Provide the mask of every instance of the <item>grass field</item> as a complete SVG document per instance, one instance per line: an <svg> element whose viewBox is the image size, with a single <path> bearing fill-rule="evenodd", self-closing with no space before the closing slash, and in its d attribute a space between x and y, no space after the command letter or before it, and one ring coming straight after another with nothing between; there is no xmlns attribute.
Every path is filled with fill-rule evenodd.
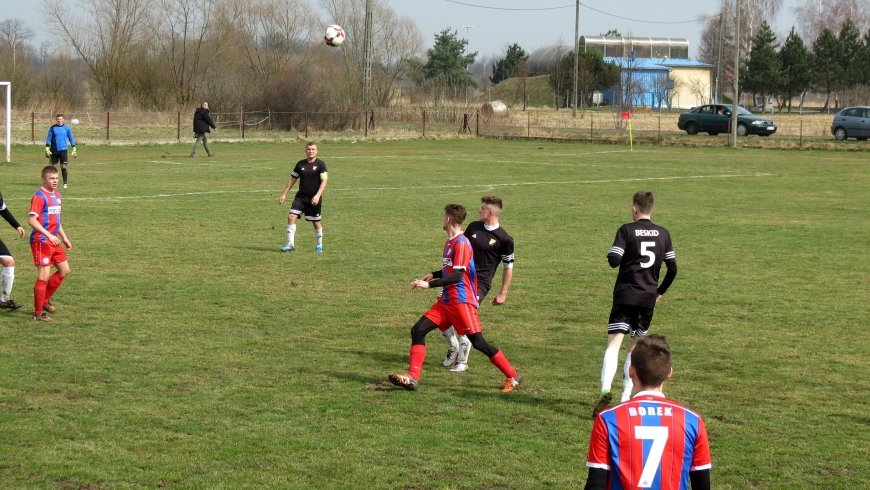
<svg viewBox="0 0 870 490"><path fill-rule="evenodd" d="M585 459L615 274L604 259L618 227L630 219L630 197L639 188L653 189L658 203L653 219L672 231L680 274L656 310L652 331L670 337L676 372L664 392L704 415L711 437L714 489L864 488L870 486L870 343L866 341L870 229L866 219L870 166L864 153L708 148L623 147L465 139L449 141L322 143L319 155L329 164L330 183L324 198L324 254L315 256L311 226L300 223L295 253L282 254L287 207L276 204L294 162L304 156L302 144L213 143L217 158L186 158L190 146L80 147L64 197L64 226L75 247L68 253L72 272L54 298L56 323L44 324L30 320L34 272L27 243L3 224L0 235L18 260L14 296L26 308L0 314L0 488L92 489L129 488L314 488L487 489L581 488L586 478ZM516 393L501 394L502 375L475 351L467 373L455 374L440 368L445 342L433 333L418 393L393 389L386 373L406 370L410 327L435 299L431 291L409 291L410 281L440 266L442 206L457 201L476 213L480 196L495 193L507 203L501 223L516 239L516 270L506 306L480 308L486 337L502 350L527 380ZM23 223L45 161L39 148L14 147L12 163L0 165L0 191L13 214Z"/></svg>

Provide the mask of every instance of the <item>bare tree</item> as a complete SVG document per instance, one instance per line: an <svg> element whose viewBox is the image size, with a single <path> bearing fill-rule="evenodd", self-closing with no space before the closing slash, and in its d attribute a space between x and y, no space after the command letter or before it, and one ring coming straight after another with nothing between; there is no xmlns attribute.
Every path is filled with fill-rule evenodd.
<svg viewBox="0 0 870 490"><path fill-rule="evenodd" d="M823 31L827 29L834 33L838 32L846 19L852 19L859 31L864 33L870 26L870 2L866 0L803 0L800 6L791 9L797 21L797 29L801 37L807 45L812 45Z"/></svg>
<svg viewBox="0 0 870 490"><path fill-rule="evenodd" d="M12 53L12 62L13 70L17 65L17 59L20 55L24 55L28 48L28 42L34 38L34 31L26 26L22 20L18 19L6 19L0 23L0 52L8 50Z"/></svg>
<svg viewBox="0 0 870 490"><path fill-rule="evenodd" d="M130 62L132 55L146 36L146 20L149 4L147 0L81 0L81 12L74 13L69 2L62 0L42 0L41 9L48 23L84 60L92 74L103 107L109 108L118 103L129 80L128 76L132 69Z"/></svg>
<svg viewBox="0 0 870 490"><path fill-rule="evenodd" d="M219 54L230 31L220 18L225 11L220 0L159 0L151 4L152 13L149 17L149 32L153 35L150 39L154 51L162 62L164 70L171 83L169 93L179 106L187 105L194 101L206 76ZM149 81L140 77L140 81L146 83ZM150 72L141 74L146 77ZM148 64L148 59L141 59Z"/></svg>
<svg viewBox="0 0 870 490"><path fill-rule="evenodd" d="M401 79L407 76L411 68L413 60L423 53L423 37L412 18L397 15L384 0L373 0L372 43L372 101L379 106L388 106ZM348 36L343 46L345 57L342 61L345 71L356 81L361 95L364 63L365 0L321 0L320 4L331 16L333 21L344 28Z"/></svg>
<svg viewBox="0 0 870 490"><path fill-rule="evenodd" d="M233 4L235 33L234 44L241 53L256 82L261 86L266 86L278 79L308 67L312 61L313 46L320 43L320 29L321 23L312 6L304 0L257 0L253 2L239 1Z"/></svg>

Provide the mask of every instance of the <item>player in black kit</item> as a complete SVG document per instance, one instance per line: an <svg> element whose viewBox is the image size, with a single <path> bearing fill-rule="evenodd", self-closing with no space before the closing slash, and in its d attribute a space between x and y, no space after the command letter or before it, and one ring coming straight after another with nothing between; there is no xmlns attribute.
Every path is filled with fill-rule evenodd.
<svg viewBox="0 0 870 490"><path fill-rule="evenodd" d="M321 221L321 213L322 195L327 185L328 176L325 162L317 158L318 149L316 143L310 142L306 146L306 152L307 158L299 161L292 172L285 189L279 199L279 204L283 204L289 191L298 179L300 182L298 190L289 210L287 230L287 244L280 249L284 252L295 251L296 219L304 213L306 220L313 223L316 246L315 253L322 253L322 239L323 233Z"/></svg>
<svg viewBox="0 0 870 490"><path fill-rule="evenodd" d="M652 192L642 189L633 195L632 208L633 222L621 226L609 251L607 258L611 267L619 267L613 295L613 303L608 324L608 339L601 375L601 394L594 407L593 418L609 404L612 398L611 385L617 369L619 352L624 335L629 333L631 338L624 366L624 375L622 401L630 399L633 385L628 373L631 360L631 353L639 337L646 336L652 319L655 305L670 286L677 274L677 264L669 231L651 222L650 217L653 210L654 200ZM666 276L659 286L659 275L662 263L667 266Z"/></svg>
<svg viewBox="0 0 870 490"><path fill-rule="evenodd" d="M0 287L0 308L10 309L14 310L22 307L22 304L14 302L10 296L14 279L15 262L11 253L5 244L0 239L0 263L3 266L0 283L2 283L2 287ZM20 237L24 237L25 231L13 216L6 206L1 194L0 197L0 214L18 233Z"/></svg>
<svg viewBox="0 0 870 490"><path fill-rule="evenodd" d="M502 285L498 295L491 301L494 306L503 305L512 279L514 259L514 239L498 224L503 205L502 200L496 196L483 196L481 200L481 207L479 213L480 220L470 223L464 233L472 245L474 262L478 281L478 300L481 304L492 286L492 281L499 264L503 263ZM442 333L449 346L447 357L443 363L443 367L451 367L451 372L462 372L468 369L467 362L472 345L465 335L456 339L455 330L453 326Z"/></svg>

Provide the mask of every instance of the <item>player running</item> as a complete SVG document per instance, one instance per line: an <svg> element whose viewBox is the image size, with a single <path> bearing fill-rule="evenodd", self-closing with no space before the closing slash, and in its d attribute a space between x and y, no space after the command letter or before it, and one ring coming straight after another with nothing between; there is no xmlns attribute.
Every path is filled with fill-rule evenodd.
<svg viewBox="0 0 870 490"><path fill-rule="evenodd" d="M656 490L688 490L690 481L692 490L709 490L711 486L710 478L711 460L708 437L705 425L700 415L665 397L662 392L664 382L672 376L671 350L665 336L651 335L638 340L634 350L632 363L629 368L629 374L640 391L630 400L602 412L594 419L586 465L589 469L585 490L628 489L646 488Z"/></svg>
<svg viewBox="0 0 870 490"><path fill-rule="evenodd" d="M285 189L279 199L279 204L283 204L289 191L298 179L300 182L299 187L289 211L287 230L287 244L281 248L282 252L295 251L296 219L304 213L306 220L313 223L316 246L315 253L323 253L322 243L323 231L321 221L321 213L322 195L326 188L328 179L326 163L317 158L318 149L316 143L310 142L306 146L306 152L307 158L299 161L292 172Z"/></svg>
<svg viewBox="0 0 870 490"><path fill-rule="evenodd" d="M56 114L56 124L49 128L46 140L45 154L50 160L51 165L56 166L60 162L63 181L63 188L68 188L68 174L67 170L68 160L68 147L74 159L77 155L76 144L70 127L64 124L64 114Z"/></svg>
<svg viewBox="0 0 870 490"><path fill-rule="evenodd" d="M503 263L502 285L498 295L491 301L494 306L503 305L512 279L514 260L514 239L498 224L503 205L502 200L496 196L483 196L479 214L480 219L469 224L464 233L470 242L473 250L474 263L477 271L478 287L478 303L483 301L491 287L493 278L500 262ZM471 348L471 343L466 336L462 336L457 340L454 327L451 327L442 333L449 346L447 356L442 364L445 368L452 366L450 372L462 372L468 369L468 359Z"/></svg>
<svg viewBox="0 0 870 490"><path fill-rule="evenodd" d="M433 305L411 329L411 344L409 370L406 374L389 374L389 381L408 390L417 390L418 384L426 354L425 338L428 333L437 328L443 332L452 325L462 335L466 335L474 348L486 354L490 360L506 377L503 393L513 391L522 381L522 377L516 372L502 352L484 339L478 315L477 280L471 245L462 232L462 224L467 214L465 208L457 204L450 204L445 207L442 227L448 234L442 257L442 269L412 282L411 289L442 287L442 293Z"/></svg>
<svg viewBox="0 0 870 490"><path fill-rule="evenodd" d="M61 194L57 192L58 182L57 168L47 165L42 171L42 186L31 199L29 224L33 230L30 237L31 249L38 275L34 288L34 321L53 322L46 312L52 313L56 311L50 300L65 278L71 272L64 249L61 244L69 251L72 246L61 225ZM57 270L53 275L50 269L53 264Z"/></svg>
<svg viewBox="0 0 870 490"><path fill-rule="evenodd" d="M10 309L15 310L21 308L23 305L12 300L10 296L14 280L15 262L11 253L3 241L0 239L0 263L3 267L0 277L0 308ZM0 196L0 215L18 232L20 237L24 237L25 233L24 229L14 217L6 206L1 194Z"/></svg>
<svg viewBox="0 0 870 490"><path fill-rule="evenodd" d="M621 401L627 401L631 397L632 383L629 373L632 352L638 339L646 335L651 323L655 306L671 285L677 274L676 257L668 230L651 222L650 217L653 210L654 200L652 191L642 190L634 194L632 204L632 215L635 222L622 225L617 232L614 242L607 256L610 266L619 270L614 289L612 307L608 324L608 339L601 374L601 393L593 410L593 417L611 403L611 385L617 369L619 352L624 335L629 334L631 338L624 366L623 391ZM662 262L667 266L667 273L660 286L658 282Z"/></svg>

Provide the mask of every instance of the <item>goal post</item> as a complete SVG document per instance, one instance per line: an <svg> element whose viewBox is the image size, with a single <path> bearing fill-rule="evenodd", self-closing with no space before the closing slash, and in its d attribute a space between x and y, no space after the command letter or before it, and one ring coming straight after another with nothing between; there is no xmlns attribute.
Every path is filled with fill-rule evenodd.
<svg viewBox="0 0 870 490"><path fill-rule="evenodd" d="M5 87L5 158L5 162L8 163L12 160L10 158L11 142L11 127L12 123L11 112L12 107L11 98L11 82L5 81L0 81L0 87Z"/></svg>

